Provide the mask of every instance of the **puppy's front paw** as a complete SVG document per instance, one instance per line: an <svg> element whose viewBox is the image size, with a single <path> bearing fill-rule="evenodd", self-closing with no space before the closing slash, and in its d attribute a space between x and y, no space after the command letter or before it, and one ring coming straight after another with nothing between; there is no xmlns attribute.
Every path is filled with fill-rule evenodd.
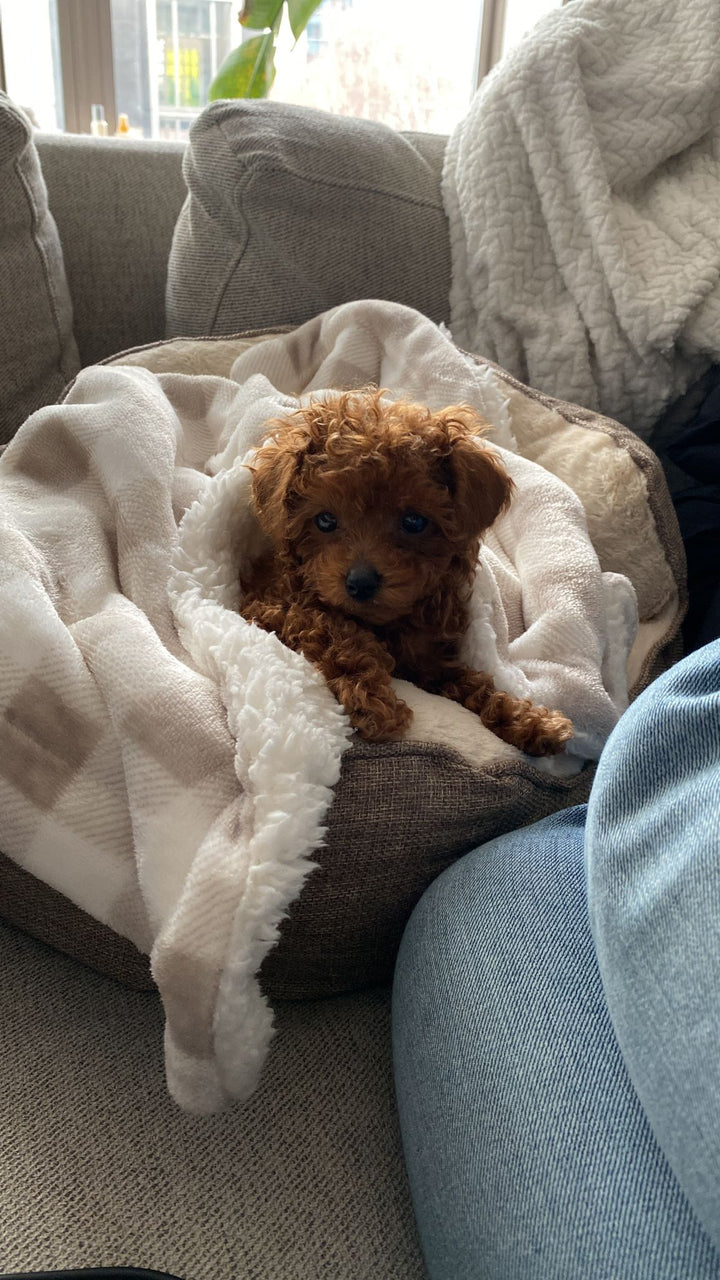
<svg viewBox="0 0 720 1280"><path fill-rule="evenodd" d="M502 740L533 756L546 756L561 753L574 735L573 724L562 712L535 705L526 699L518 699L502 691L495 691L488 697L484 689L480 688L465 700L465 705L479 714L484 724Z"/></svg>
<svg viewBox="0 0 720 1280"><path fill-rule="evenodd" d="M369 742L381 742L394 740L402 737L412 721L412 710L403 702L398 700L394 707L387 706L383 708L381 712L356 713L351 715L351 720L360 737Z"/></svg>
<svg viewBox="0 0 720 1280"><path fill-rule="evenodd" d="M574 735L573 723L559 711L550 711L543 707L534 707L531 714L527 716L522 728L521 740L516 743L526 754L536 756L546 756L561 753Z"/></svg>
<svg viewBox="0 0 720 1280"><path fill-rule="evenodd" d="M335 692L348 714L354 729L363 740L370 742L391 741L402 736L412 722L412 712L406 703L398 699L392 690L388 690L386 696L376 693L370 693L354 685L344 691L345 697Z"/></svg>

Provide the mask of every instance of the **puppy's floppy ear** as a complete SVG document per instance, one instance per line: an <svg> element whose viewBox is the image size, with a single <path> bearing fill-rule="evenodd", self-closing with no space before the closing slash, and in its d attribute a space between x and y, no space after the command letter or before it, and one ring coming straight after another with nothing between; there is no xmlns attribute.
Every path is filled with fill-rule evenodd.
<svg viewBox="0 0 720 1280"><path fill-rule="evenodd" d="M258 449L249 466L252 472L252 494L256 515L263 530L275 544L282 543L286 533L288 500L294 481L302 468L308 444L308 436L289 421L274 425L277 429L274 435Z"/></svg>
<svg viewBox="0 0 720 1280"><path fill-rule="evenodd" d="M259 448L249 466L253 473L252 494L257 517L264 531L278 547L283 546L288 554L292 537L288 522L291 514L291 499L300 486L296 484L304 469L307 460L320 461L323 457L329 430L333 425L338 412L342 413L349 396L330 397L319 401L311 400L288 417L271 420L267 423L269 437Z"/></svg>
<svg viewBox="0 0 720 1280"><path fill-rule="evenodd" d="M489 427L474 411L461 407L446 410L436 416L446 434L449 448L444 460L449 476L449 482L459 523L469 537L480 536L510 504L514 484L497 453L480 442L479 438Z"/></svg>
<svg viewBox="0 0 720 1280"><path fill-rule="evenodd" d="M459 439L453 446L449 458L453 481L455 507L462 525L472 537L481 535L509 505L514 485L499 457L494 451L479 444L471 438Z"/></svg>

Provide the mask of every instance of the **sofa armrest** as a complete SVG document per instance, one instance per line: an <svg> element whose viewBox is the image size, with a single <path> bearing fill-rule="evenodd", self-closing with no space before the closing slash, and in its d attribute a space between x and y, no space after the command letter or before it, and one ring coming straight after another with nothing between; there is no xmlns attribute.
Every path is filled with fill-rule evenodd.
<svg viewBox="0 0 720 1280"><path fill-rule="evenodd" d="M51 210L59 231L74 314L74 332L83 366L127 348L165 337L165 289L169 251L176 221L186 193L181 166L185 143L117 139L98 139L82 135L40 135L36 139Z"/></svg>

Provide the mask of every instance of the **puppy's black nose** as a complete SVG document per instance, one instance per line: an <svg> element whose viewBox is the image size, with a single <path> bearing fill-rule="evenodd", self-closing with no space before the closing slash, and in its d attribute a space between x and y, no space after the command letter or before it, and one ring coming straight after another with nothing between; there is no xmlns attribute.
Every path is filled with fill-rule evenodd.
<svg viewBox="0 0 720 1280"><path fill-rule="evenodd" d="M381 575L370 565L361 563L351 567L346 576L345 583L347 593L354 600L360 602L368 601L375 595L382 580Z"/></svg>

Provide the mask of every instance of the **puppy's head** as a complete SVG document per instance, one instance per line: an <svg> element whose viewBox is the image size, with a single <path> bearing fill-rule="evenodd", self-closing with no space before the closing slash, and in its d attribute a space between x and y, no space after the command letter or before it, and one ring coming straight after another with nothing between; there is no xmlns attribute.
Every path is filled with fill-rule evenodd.
<svg viewBox="0 0 720 1280"><path fill-rule="evenodd" d="M487 426L474 411L461 405L434 413L420 405L384 400L380 391L346 393L305 406L288 419L269 424L274 430L253 461L253 497L256 513L277 554L298 571L306 588L323 602L371 624L384 625L408 614L419 601L436 593L451 570L461 568L469 582L474 570L480 537L509 502L513 485L497 455L477 441Z"/></svg>

